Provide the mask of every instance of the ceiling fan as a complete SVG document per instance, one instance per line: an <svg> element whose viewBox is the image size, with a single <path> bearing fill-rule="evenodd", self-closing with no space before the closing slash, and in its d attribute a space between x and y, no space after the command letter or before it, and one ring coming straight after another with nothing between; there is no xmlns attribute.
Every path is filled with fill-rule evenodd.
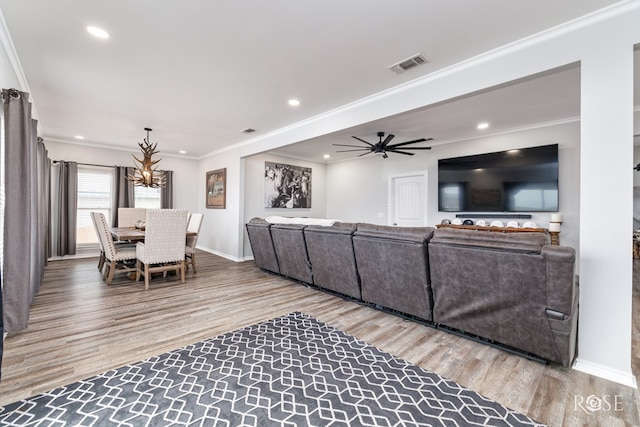
<svg viewBox="0 0 640 427"><path fill-rule="evenodd" d="M396 153L413 156L415 153L404 151L405 150L430 150L432 147L408 147L408 145L432 140L433 138L424 139L424 138L403 142L393 144L389 144L391 140L395 137L393 134L387 134L385 139L385 132L378 132L379 141L377 143L373 144L355 136L351 137L366 144L367 146L342 144L333 144L334 146L349 147L353 147L353 149L339 150L336 152L365 151L365 152L359 155L362 156L372 153L380 155L384 158L388 158L387 153Z"/></svg>

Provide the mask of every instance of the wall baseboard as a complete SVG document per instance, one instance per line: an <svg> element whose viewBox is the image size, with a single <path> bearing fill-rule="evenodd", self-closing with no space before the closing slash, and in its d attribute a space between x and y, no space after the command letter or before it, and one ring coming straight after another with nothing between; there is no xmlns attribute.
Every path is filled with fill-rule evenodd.
<svg viewBox="0 0 640 427"><path fill-rule="evenodd" d="M246 259L232 256L228 254L209 248L198 245L197 244L196 248L215 255L228 259L235 262L242 262L248 260Z"/></svg>
<svg viewBox="0 0 640 427"><path fill-rule="evenodd" d="M573 369L611 381L636 389L638 388L636 379L632 372L625 372L602 365L577 358L572 367Z"/></svg>

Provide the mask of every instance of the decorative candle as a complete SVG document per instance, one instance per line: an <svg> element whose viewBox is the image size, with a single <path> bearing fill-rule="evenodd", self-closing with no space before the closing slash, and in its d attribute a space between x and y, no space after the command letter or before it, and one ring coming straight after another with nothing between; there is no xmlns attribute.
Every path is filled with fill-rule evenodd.
<svg viewBox="0 0 640 427"><path fill-rule="evenodd" d="M560 232L560 223L556 222L550 222L549 225L549 231L552 232Z"/></svg>
<svg viewBox="0 0 640 427"><path fill-rule="evenodd" d="M552 215L551 213L551 218L550 222L557 223L561 223L562 221L562 214L560 213L553 213Z"/></svg>

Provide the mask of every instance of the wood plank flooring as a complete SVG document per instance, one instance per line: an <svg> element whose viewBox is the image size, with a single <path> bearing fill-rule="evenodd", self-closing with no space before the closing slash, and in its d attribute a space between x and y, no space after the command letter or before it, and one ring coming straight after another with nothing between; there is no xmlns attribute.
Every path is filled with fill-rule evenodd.
<svg viewBox="0 0 640 427"><path fill-rule="evenodd" d="M145 291L143 282L132 282L124 275L116 275L111 286L105 286L97 269L97 259L70 260L50 262L46 269L45 280L33 304L29 327L22 332L9 334L6 340L0 387L0 406L83 378L245 326L294 311L303 311L381 349L448 378L541 422L554 426L640 426L636 390L569 369L545 365L373 309L262 271L251 262L237 263L199 251L197 275L190 269L184 286L176 276L152 278L149 291ZM637 376L640 365L639 327L640 317L638 280L634 280L634 371ZM589 414L575 403L590 397L616 399L620 410L601 410Z"/></svg>

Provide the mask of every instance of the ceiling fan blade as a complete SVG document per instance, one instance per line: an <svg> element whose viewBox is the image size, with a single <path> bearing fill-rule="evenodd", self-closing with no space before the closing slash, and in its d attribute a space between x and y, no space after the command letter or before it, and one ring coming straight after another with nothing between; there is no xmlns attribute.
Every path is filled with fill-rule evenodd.
<svg viewBox="0 0 640 427"><path fill-rule="evenodd" d="M359 145L355 145L341 144L334 144L336 143L332 144L335 146L350 147L361 148L370 149L370 147L363 147Z"/></svg>
<svg viewBox="0 0 640 427"><path fill-rule="evenodd" d="M361 148L352 149L344 150L336 150L336 152L345 152L362 151L367 151L369 152L372 151L368 148L364 148L365 147Z"/></svg>
<svg viewBox="0 0 640 427"><path fill-rule="evenodd" d="M427 138L429 139L422 138L414 140L399 143L393 144L388 147L396 147L408 145L410 144L422 142L429 141L433 140L433 138Z"/></svg>
<svg viewBox="0 0 640 427"><path fill-rule="evenodd" d="M372 151L367 152L369 153L363 153L358 156L358 157L362 157L363 156L371 153Z"/></svg>
<svg viewBox="0 0 640 427"><path fill-rule="evenodd" d="M358 137L354 136L351 137L355 139L356 139L372 147L374 146L373 144L366 141Z"/></svg>
<svg viewBox="0 0 640 427"><path fill-rule="evenodd" d="M404 151L393 150L389 151L389 152L401 154L413 156L414 154L415 153L406 152Z"/></svg>
<svg viewBox="0 0 640 427"><path fill-rule="evenodd" d="M404 147L401 149L406 150L430 150L433 148L431 147ZM389 146L391 147L387 147L387 151L395 151L396 147L397 146Z"/></svg>
<svg viewBox="0 0 640 427"><path fill-rule="evenodd" d="M386 147L389 142L396 136L392 134L388 134L384 141L382 141L381 147Z"/></svg>

